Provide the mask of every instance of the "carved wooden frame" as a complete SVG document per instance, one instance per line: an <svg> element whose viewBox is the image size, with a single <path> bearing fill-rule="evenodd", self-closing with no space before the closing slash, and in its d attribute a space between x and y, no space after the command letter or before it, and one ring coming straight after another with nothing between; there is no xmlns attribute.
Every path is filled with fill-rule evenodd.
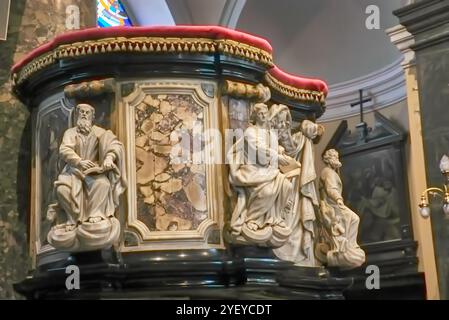
<svg viewBox="0 0 449 320"><path fill-rule="evenodd" d="M223 194L218 187L222 185L222 165L212 164L206 160L206 181L207 217L196 230L180 231L150 231L146 225L138 219L137 214L136 160L135 153L135 109L144 99L149 94L189 94L204 109L204 130L213 128L220 129L217 91L218 85L215 81L180 79L154 79L136 81L134 91L126 97L118 97L118 116L119 120L117 131L120 140L126 144L128 179L127 202L125 206L125 216L126 224L123 232L132 233L137 240L137 245L125 246L124 236L120 246L120 252L129 252L159 250L224 248L222 231L223 227ZM208 243L209 236L218 230L220 235L218 243ZM207 158L210 154L210 147L207 143L204 151ZM117 92L120 92L121 85L125 85L131 82L118 83ZM206 87L213 88L213 94L207 92ZM217 149L222 147L214 145Z"/></svg>
<svg viewBox="0 0 449 320"><path fill-rule="evenodd" d="M33 128L33 144L34 154L33 158L34 168L32 175L31 207L30 234L30 256L34 259L39 255L55 250L52 246L48 244L43 246L40 242L40 221L43 213L41 209L42 193L41 186L42 178L41 174L40 147L40 141L41 119L48 114L59 109L68 114L68 128L71 124L71 108L66 103L64 99L64 93L60 93L42 102L36 114L35 128Z"/></svg>

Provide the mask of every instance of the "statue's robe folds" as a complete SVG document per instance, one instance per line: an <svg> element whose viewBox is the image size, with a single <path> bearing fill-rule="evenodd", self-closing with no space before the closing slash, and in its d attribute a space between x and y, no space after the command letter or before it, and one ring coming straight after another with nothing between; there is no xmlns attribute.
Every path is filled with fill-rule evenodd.
<svg viewBox="0 0 449 320"><path fill-rule="evenodd" d="M320 193L322 201L322 211L324 218L330 223L325 223L330 226L329 231L331 247L327 254L327 264L330 266L336 266L346 268L354 268L362 265L365 261L365 252L359 246L357 242L358 229L360 220L357 214L346 206L339 206L337 203L338 200L343 200L342 195L342 182L337 172L329 167L322 169L320 180Z"/></svg>
<svg viewBox="0 0 449 320"><path fill-rule="evenodd" d="M228 154L228 161L230 168L229 180L237 195L237 202L231 218L231 233L236 236L243 235L249 242L262 245L272 246L272 239L275 244L291 232L284 227L280 226L283 222L282 213L286 207L292 191L292 185L285 175L280 172L277 165L278 154L277 149L271 147L270 142L273 138L268 130L251 126L245 131L244 136L235 143ZM258 230L250 230L246 227L250 222L257 225ZM257 162L255 157L257 154Z"/></svg>
<svg viewBox="0 0 449 320"><path fill-rule="evenodd" d="M56 197L58 201L57 206L67 214L68 219L65 223L52 228L48 235L48 242L59 249L66 249L71 251L103 248L116 242L120 233L120 223L114 216L115 210L119 203L119 198L126 188L125 154L123 145L111 131L93 125L91 132L87 135L80 134L75 127L65 131L59 150L60 157L66 164L55 183ZM102 173L92 173L87 175L78 168L80 160L89 160L101 167L107 155L114 159L115 169ZM90 218L101 220L95 223L88 222Z"/></svg>
<svg viewBox="0 0 449 320"><path fill-rule="evenodd" d="M274 250L275 255L282 260L290 261L303 266L314 266L316 263L314 256L314 226L316 218L314 206L318 206L318 199L315 184L317 176L314 163L314 157L313 140L318 136L318 125L310 121L306 120L301 123L301 130L292 136L294 148L290 150L285 148L286 154L301 163L301 174L292 180L293 188L293 207L291 211L286 211L285 222L292 232L287 242L281 247ZM280 144L283 144L281 139Z"/></svg>

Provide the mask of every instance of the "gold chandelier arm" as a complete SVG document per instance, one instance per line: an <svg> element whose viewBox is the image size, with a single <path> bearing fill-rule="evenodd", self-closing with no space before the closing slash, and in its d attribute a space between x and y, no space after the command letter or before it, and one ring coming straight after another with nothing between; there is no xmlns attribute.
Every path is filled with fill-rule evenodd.
<svg viewBox="0 0 449 320"><path fill-rule="evenodd" d="M447 194L447 188L445 184L444 187L445 190L443 190L439 188L434 187L426 189L422 194L422 197L426 197L427 199L427 194L430 192L434 192L436 194L440 195L442 198L446 192Z"/></svg>

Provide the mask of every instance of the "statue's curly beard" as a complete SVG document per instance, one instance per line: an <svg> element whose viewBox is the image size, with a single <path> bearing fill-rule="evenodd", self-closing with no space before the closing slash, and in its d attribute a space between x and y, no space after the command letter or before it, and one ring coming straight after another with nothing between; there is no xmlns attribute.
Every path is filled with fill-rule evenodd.
<svg viewBox="0 0 449 320"><path fill-rule="evenodd" d="M337 169L341 168L342 167L342 163L337 159L331 159L330 161L329 159L329 164L330 164L332 168Z"/></svg>
<svg viewBox="0 0 449 320"><path fill-rule="evenodd" d="M93 124L91 120L86 119L78 118L76 124L78 132L85 135L89 134L91 132Z"/></svg>

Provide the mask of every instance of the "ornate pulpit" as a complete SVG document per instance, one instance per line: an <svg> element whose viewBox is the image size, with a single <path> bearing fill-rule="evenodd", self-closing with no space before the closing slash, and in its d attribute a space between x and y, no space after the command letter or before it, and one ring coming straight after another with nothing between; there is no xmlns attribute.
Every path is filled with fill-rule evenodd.
<svg viewBox="0 0 449 320"><path fill-rule="evenodd" d="M13 91L31 109L33 128L30 229L30 252L34 265L29 277L15 287L28 298L175 297L210 298L339 298L352 279L332 278L324 266L315 259L314 249L317 199L305 194L304 188L312 188L314 178L303 182L302 172L313 172L313 143L324 132L314 121L325 112L326 84L319 80L296 77L283 72L274 65L271 46L265 39L221 27L180 26L89 29L65 34L36 49L12 68ZM259 150L264 148L280 159L281 168L228 162L240 141ZM297 139L290 153L283 153L288 144L280 149L252 141L250 135L271 122ZM81 284L79 290L67 290L66 271L69 266L79 267Z"/></svg>

